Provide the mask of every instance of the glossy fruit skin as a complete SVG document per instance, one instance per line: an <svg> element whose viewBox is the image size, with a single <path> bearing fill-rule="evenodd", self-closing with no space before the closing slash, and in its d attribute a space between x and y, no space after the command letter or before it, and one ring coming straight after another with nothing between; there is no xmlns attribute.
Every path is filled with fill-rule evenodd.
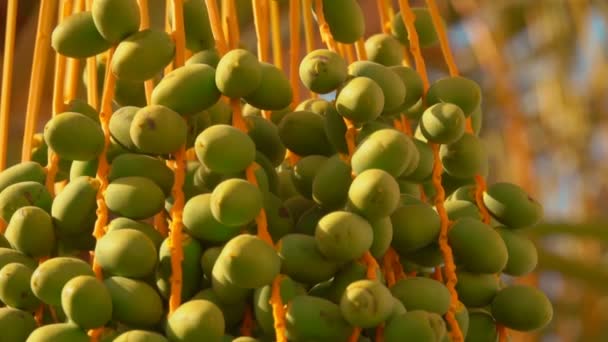
<svg viewBox="0 0 608 342"><path fill-rule="evenodd" d="M484 307L490 304L499 290L499 280L497 276L493 274L479 274L462 271L458 271L457 274L458 282L456 285L456 289L459 295L459 300L470 308Z"/></svg>
<svg viewBox="0 0 608 342"><path fill-rule="evenodd" d="M378 63L367 61L357 61L351 64L350 64L348 69L349 75L356 77L367 77L375 81L380 88L381 88L384 95L384 104L382 112L387 113L394 113L404 102L406 94L406 90L404 84L399 76L387 67Z"/></svg>
<svg viewBox="0 0 608 342"><path fill-rule="evenodd" d="M30 181L20 182L6 187L0 194L0 218L9 223L14 213L20 208L28 206L35 206L40 208L49 213L51 210L52 199L45 186L39 183Z"/></svg>
<svg viewBox="0 0 608 342"><path fill-rule="evenodd" d="M281 259L281 273L286 275L296 281L306 284L313 285L330 279L341 265L327 258L318 250L315 238L309 235L293 233L285 235L282 239L277 242L278 249L277 250L278 254Z"/></svg>
<svg viewBox="0 0 608 342"><path fill-rule="evenodd" d="M36 330L36 322L33 316L28 312L8 307L2 307L0 310L0 328L3 332L3 338L8 342L18 342L25 341L32 331Z"/></svg>
<svg viewBox="0 0 608 342"><path fill-rule="evenodd" d="M259 189L254 185L244 180L238 179L229 179L219 184L211 194L210 202L212 215L220 223L230 226L240 226L253 221L260 211L263 205L263 198Z"/></svg>
<svg viewBox="0 0 608 342"><path fill-rule="evenodd" d="M234 49L226 53L220 60L217 66L217 71L215 75L215 83L221 93L231 98L240 98L245 97L254 91L261 84L262 78L262 68L256 57L248 51L243 49Z"/></svg>
<svg viewBox="0 0 608 342"><path fill-rule="evenodd" d="M253 306L256 321L260 326L261 330L266 334L273 336L275 335L274 324L274 319L271 305L269 301L271 296L272 286L268 285L263 287L256 289L254 293ZM306 291L305 288L288 277L281 279L280 292L281 298L283 303L288 303L295 297L299 295L305 295Z"/></svg>
<svg viewBox="0 0 608 342"><path fill-rule="evenodd" d="M463 112L458 106L448 103L438 103L426 109L421 118L420 125L421 131L428 141L440 144L449 144L454 142L461 138L465 131L465 117Z"/></svg>
<svg viewBox="0 0 608 342"><path fill-rule="evenodd" d="M386 342L395 342L402 341L403 336L407 336L413 340L420 341L441 341L446 334L446 325L443 319L438 314L420 310L410 310L410 311L394 317L388 322L385 328L384 336Z"/></svg>
<svg viewBox="0 0 608 342"><path fill-rule="evenodd" d="M322 115L308 111L297 111L286 114L278 125L279 135L286 148L301 156L305 156L315 154L328 156L333 154L333 148L328 139L325 133L324 122L324 118Z"/></svg>
<svg viewBox="0 0 608 342"><path fill-rule="evenodd" d="M419 40L420 47L428 47L434 45L439 41L428 9L424 7L413 7L412 10L416 19L414 23ZM392 23L392 33L400 42L406 46L409 46L408 36L401 11L394 16Z"/></svg>
<svg viewBox="0 0 608 342"><path fill-rule="evenodd" d="M112 302L110 294L102 282L91 276L79 276L68 281L62 290L62 307L69 319L74 322L83 329L90 329L100 327L106 324L112 318Z"/></svg>
<svg viewBox="0 0 608 342"><path fill-rule="evenodd" d="M365 27L365 21L363 12L356 0L339 0L333 1L323 2L323 13L333 38L337 41L343 43L353 43L364 35Z"/></svg>
<svg viewBox="0 0 608 342"><path fill-rule="evenodd" d="M82 58L91 57L105 51L110 48L111 43L105 40L98 31L94 23L93 15L90 11L86 11L73 14L67 18L54 29L51 38L51 44L54 50L65 56L75 58Z"/></svg>
<svg viewBox="0 0 608 342"><path fill-rule="evenodd" d="M152 273L157 263L157 250L152 241L144 233L134 229L120 229L106 233L102 238L97 241L95 249L96 260L106 274L135 278L142 278Z"/></svg>
<svg viewBox="0 0 608 342"><path fill-rule="evenodd" d="M243 171L254 161L256 148L254 141L245 133L231 126L222 124L220 125L214 125L206 129L196 138L195 147L196 154L199 161L212 171L222 174L234 174Z"/></svg>
<svg viewBox="0 0 608 342"><path fill-rule="evenodd" d="M186 47L191 51L195 52L207 49L213 48L215 42L211 30L209 18L206 7L203 0L183 0L184 26L186 43Z"/></svg>
<svg viewBox="0 0 608 342"><path fill-rule="evenodd" d="M417 151L413 144L412 139L393 129L381 129L371 134L357 146L351 161L353 170L356 175L368 169L380 169L386 171L394 177L398 177L407 167L412 160L419 158Z"/></svg>
<svg viewBox="0 0 608 342"><path fill-rule="evenodd" d="M112 342L169 342L164 336L157 333L152 332L143 330L130 330L123 333L116 337Z"/></svg>
<svg viewBox="0 0 608 342"><path fill-rule="evenodd" d="M26 341L27 342L51 342L55 341L78 342L85 342L89 341L89 337L85 331L73 323L56 323L52 324L48 324L38 328L30 334Z"/></svg>
<svg viewBox="0 0 608 342"><path fill-rule="evenodd" d="M500 290L494 299L491 305L491 311L493 316L497 322L509 328L521 331L532 331L540 329L549 324L553 317L553 306L544 293L533 287L526 285L510 285Z"/></svg>
<svg viewBox="0 0 608 342"><path fill-rule="evenodd" d="M192 342L199 341L220 342L225 330L225 322L221 311L216 305L209 301L203 300L194 300L182 304L167 321L166 333L170 341L177 341Z"/></svg>
<svg viewBox="0 0 608 342"><path fill-rule="evenodd" d="M14 184L27 181L31 181L43 184L46 177L44 169L41 165L34 161L26 161L7 168L0 173L0 193L7 187Z"/></svg>
<svg viewBox="0 0 608 342"><path fill-rule="evenodd" d="M13 308L29 311L34 310L40 305L40 301L33 293L30 287L30 282L33 271L30 267L19 263L9 263L0 269L0 301Z"/></svg>
<svg viewBox="0 0 608 342"><path fill-rule="evenodd" d="M387 172L379 169L369 169L357 175L353 181L348 192L348 208L370 220L376 220L390 216L398 206L400 198L399 186L395 179Z"/></svg>
<svg viewBox="0 0 608 342"><path fill-rule="evenodd" d="M260 63L262 74L262 78L258 87L247 95L244 98L246 102L255 107L265 110L279 110L285 108L292 102L293 94L289 81L283 72L274 65L262 62Z"/></svg>
<svg viewBox="0 0 608 342"><path fill-rule="evenodd" d="M108 209L122 216L136 220L147 218L153 216L163 208L164 200L164 195L161 189L153 182L147 178L141 177L124 177L115 180L108 185L105 196Z"/></svg>
<svg viewBox="0 0 608 342"><path fill-rule="evenodd" d="M286 148L280 138L278 128L275 124L261 117L255 116L246 116L244 119L248 129L247 133L255 144L255 148L267 158L271 165L275 167L281 164L285 157Z"/></svg>
<svg viewBox="0 0 608 342"><path fill-rule="evenodd" d="M395 73L401 80L404 85L406 92L405 98L400 108L405 111L415 105L421 98L424 92L422 80L416 71L412 68L404 66L399 65L395 65L388 68Z"/></svg>
<svg viewBox="0 0 608 342"><path fill-rule="evenodd" d="M448 311L450 300L450 294L446 286L440 282L433 279L421 277L412 277L399 280L390 290L393 295L402 302L406 309L411 310L423 310L433 312L442 315Z"/></svg>
<svg viewBox="0 0 608 342"><path fill-rule="evenodd" d="M312 184L312 199L319 205L328 209L337 209L343 207L346 203L348 196L348 192L352 182L351 173L351 167L338 155L334 155L326 160L318 169L314 177Z"/></svg>
<svg viewBox="0 0 608 342"><path fill-rule="evenodd" d="M238 327L241 322L246 309L249 302L242 301L231 303L224 303L212 288L208 288L198 292L195 296L190 299L191 301L198 300L206 300L211 302L217 306L222 312L226 326L226 330L231 330Z"/></svg>
<svg viewBox="0 0 608 342"><path fill-rule="evenodd" d="M156 290L144 282L123 277L114 276L105 279L104 284L107 288L112 299L112 319L131 326L146 328L152 327L159 323L163 314L163 306L161 298Z"/></svg>
<svg viewBox="0 0 608 342"><path fill-rule="evenodd" d="M497 273L502 271L506 266L508 259L508 254L506 246L500 235L490 226L476 219L466 217L456 220L448 234L448 241L453 251L455 262L470 272L481 273Z"/></svg>
<svg viewBox="0 0 608 342"><path fill-rule="evenodd" d="M151 104L160 105L167 107L182 115L191 115L200 112L209 108L219 100L221 94L216 85L215 80L217 74L215 69L210 66L202 64L192 64L177 68L165 75L154 89L151 96Z"/></svg>
<svg viewBox="0 0 608 342"><path fill-rule="evenodd" d="M319 251L329 259L338 262L345 262L354 260L360 258L371 247L373 240L373 229L367 220L358 215L344 211L336 211L324 216L319 222L315 230L315 237Z"/></svg>
<svg viewBox="0 0 608 342"><path fill-rule="evenodd" d="M138 110L133 117L129 130L129 134L131 139L135 145L141 152L158 155L174 153L183 145L187 142L187 125L181 116L176 112L167 107L160 105L150 105Z"/></svg>
<svg viewBox="0 0 608 342"><path fill-rule="evenodd" d="M478 84L471 80L460 76L455 76L453 77L447 77L434 82L428 90L427 95L427 105L430 106L437 103L451 103L459 106L462 110L465 117L469 117L480 105L481 101L481 90Z"/></svg>
<svg viewBox="0 0 608 342"><path fill-rule="evenodd" d="M392 66L399 65L402 63L404 56L403 48L398 40L391 35L382 33L371 35L365 42L365 48L369 60L386 66Z"/></svg>
<svg viewBox="0 0 608 342"><path fill-rule="evenodd" d="M194 237L201 240L213 242L226 242L240 233L241 227L237 226L232 227L222 224L215 219L211 212L211 194L206 193L194 196L186 202L183 213L184 226L186 231Z"/></svg>
<svg viewBox="0 0 608 342"><path fill-rule="evenodd" d="M391 293L388 288L377 281L365 280L360 280L351 283L346 289L340 301L340 307L342 314L351 325L358 326L364 328L372 328L385 321L391 315L393 308L393 298Z"/></svg>
<svg viewBox="0 0 608 342"><path fill-rule="evenodd" d="M242 234L230 240L223 248L214 267L223 267L226 279L238 287L254 289L269 284L279 273L281 265L280 258L271 246L266 242L256 236L246 234Z"/></svg>
<svg viewBox="0 0 608 342"><path fill-rule="evenodd" d="M157 30L148 29L138 32L121 41L117 47L111 63L112 72L119 79L142 82L153 78L173 59L175 51L175 45L173 41L167 33Z"/></svg>
<svg viewBox="0 0 608 342"><path fill-rule="evenodd" d="M63 190L54 199L51 209L51 215L58 234L65 236L88 232L92 232L95 218L95 212L97 208L96 197L100 184L99 180L87 176L83 176L75 179L68 183Z"/></svg>
<svg viewBox="0 0 608 342"><path fill-rule="evenodd" d="M94 23L101 36L109 42L115 44L132 34L138 31L140 24L140 17L139 8L136 0L96 0L91 8Z"/></svg>
<svg viewBox="0 0 608 342"><path fill-rule="evenodd" d="M407 254L418 250L430 244L438 239L440 228L440 220L439 216L429 204L423 203L406 203L397 208L391 216L393 231L392 247L401 254Z"/></svg>
<svg viewBox="0 0 608 342"><path fill-rule="evenodd" d="M533 271L536 267L538 263L538 252L533 242L524 235L514 231L500 227L498 227L497 230L503 239L509 255L508 261L503 273L514 276L523 276Z"/></svg>
<svg viewBox="0 0 608 342"><path fill-rule="evenodd" d="M146 177L155 182L163 191L165 195L169 195L174 181L174 175L170 168L161 159L150 156L132 153L125 153L116 157L112 162L110 172L107 179L111 182L116 179L120 178L133 176Z"/></svg>
<svg viewBox="0 0 608 342"><path fill-rule="evenodd" d="M498 340L498 335L496 327L496 323L490 313L486 311L482 310L477 310L469 313L469 327L467 335L465 341L468 342L494 342Z"/></svg>
<svg viewBox="0 0 608 342"><path fill-rule="evenodd" d="M481 141L475 136L465 132L460 139L448 145L441 145L440 150L440 157L445 171L451 176L461 179L473 178L476 175L486 176L488 167L487 152Z"/></svg>
<svg viewBox="0 0 608 342"><path fill-rule="evenodd" d="M41 263L31 276L31 286L32 290L37 297L47 304L57 306L61 305L61 292L66 283L70 280L78 276L84 275L95 276L89 264L79 259L68 257L55 257Z"/></svg>
<svg viewBox="0 0 608 342"><path fill-rule="evenodd" d="M83 114L72 112L65 112L54 117L45 125L44 132L44 138L49 147L61 157L70 160L90 160L95 158L101 153L104 143L103 132L99 125ZM73 143L78 140L78 144Z"/></svg>
<svg viewBox="0 0 608 342"><path fill-rule="evenodd" d="M286 338L294 340L313 340L315 339L337 341L346 341L351 331L351 327L343 318L338 305L321 298L305 295L301 295L292 299L287 306L286 323Z"/></svg>
<svg viewBox="0 0 608 342"><path fill-rule="evenodd" d="M340 91L336 101L336 108L339 114L345 118L350 120L357 124L364 123L376 119L381 113L384 106L384 93L378 84L373 80L367 77L355 77L348 82Z"/></svg>
<svg viewBox="0 0 608 342"><path fill-rule="evenodd" d="M52 219L50 215L42 209L34 206L26 206L17 210L10 220L5 232L4 236L13 248L25 254L34 258L38 258L50 255L56 243L56 237Z"/></svg>
<svg viewBox="0 0 608 342"><path fill-rule="evenodd" d="M490 185L483 195L483 200L488 210L496 219L510 228L521 228L534 225L542 218L542 207L536 200L531 197L521 188L515 184L504 182L500 182Z"/></svg>
<svg viewBox="0 0 608 342"><path fill-rule="evenodd" d="M327 94L336 89L347 80L347 65L343 58L335 52L325 49L319 49L311 52L306 55L301 62L299 68L299 75L302 82L309 90L319 94Z"/></svg>

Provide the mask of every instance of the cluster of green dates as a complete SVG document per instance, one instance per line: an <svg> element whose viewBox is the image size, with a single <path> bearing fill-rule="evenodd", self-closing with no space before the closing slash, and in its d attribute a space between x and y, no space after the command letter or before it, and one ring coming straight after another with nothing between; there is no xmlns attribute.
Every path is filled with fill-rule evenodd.
<svg viewBox="0 0 608 342"><path fill-rule="evenodd" d="M391 35L372 35L365 44L369 60L348 64L336 52L320 49L305 55L298 72L305 88L336 100L318 98L292 104L294 90L280 68L261 62L247 49L234 49L220 58L214 44L203 0L183 1L187 46L194 54L185 65L159 77L174 56L175 46L168 34L153 29L141 31L137 0L95 0L91 11L71 15L52 32L53 49L64 56L79 58L98 56L98 89L102 89L107 66L117 78L106 158L110 164L109 185L103 195L111 217L104 236L96 241L93 235L98 206L98 159L104 149L104 135L97 110L78 98L67 104L67 111L52 118L37 137L31 161L17 164L0 173L0 217L8 226L0 240L0 340L8 342L88 342L87 330L105 327L99 341L135 342L234 342L276 341L271 297L273 279L282 274L279 292L286 309L286 338L291 342L346 342L355 327L363 328L359 342L373 341L378 326L384 325L384 341L450 342L450 326L443 320L450 306L450 293L445 285L431 276L444 262L438 243L441 221L432 201L436 192L432 184L433 152L429 144L439 144L446 198L444 205L452 224L447 237L457 266L459 304L455 315L466 342L497 342L497 325L520 331L540 330L552 320L552 306L544 294L532 287L507 283L498 275L523 276L534 270L538 259L534 244L517 230L535 225L542 217L542 207L515 184L495 182L483 194L483 202L492 216L491 224L483 224L475 197L475 175L487 176L488 163L484 145L477 136L481 125L480 86L464 77L447 77L433 82L422 103L423 85L414 69L400 65L408 38L397 14ZM154 216L172 211L175 175L167 165L181 146L194 149L196 159L187 161L183 189L185 194L181 306L167 318L172 268L169 242L154 225ZM336 40L349 44L363 35L362 12L355 0L334 0L323 2L324 15ZM362 258L368 251L380 265L389 248L393 248L409 276L388 287L382 269L375 269L376 280L368 280ZM53 198L44 186L49 149L60 157L57 179L68 184ZM436 37L426 9L415 9L422 46L433 44ZM232 126L233 108L221 96L240 101L246 132ZM263 208L274 247L258 237L256 220ZM355 149L350 164L343 156L348 154L346 118L356 127ZM393 121L403 115L417 127L412 138L393 127ZM253 337L239 336L248 309L254 319ZM104 277L97 280L87 256L93 250ZM155 80L150 104L146 104L143 81ZM100 54L114 44L117 50L108 66ZM45 303L41 326L37 326L33 314ZM287 150L301 157L294 165L284 160ZM254 163L255 184L247 181L246 170ZM465 132L465 120L472 118L473 133ZM262 111L270 111L270 121L263 118Z"/></svg>

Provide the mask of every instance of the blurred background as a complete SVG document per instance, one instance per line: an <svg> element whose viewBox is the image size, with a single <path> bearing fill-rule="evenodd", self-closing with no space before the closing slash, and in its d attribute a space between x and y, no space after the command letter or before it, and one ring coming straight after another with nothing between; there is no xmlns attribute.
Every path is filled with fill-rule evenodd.
<svg viewBox="0 0 608 342"><path fill-rule="evenodd" d="M555 314L553 322L545 331L526 336L512 335L512 341L608 341L608 260L605 246L608 241L608 28L608 0L436 0L447 25L451 45L462 74L477 81L483 89L483 126L481 134L489 149L492 165L488 181L510 181L521 185L543 203L545 210L544 222L528 231L539 249L539 266L536 274L517 281L536 284L548 293L554 304ZM39 0L19 0L11 108L8 165L17 163L20 153L38 14ZM237 0L242 41L247 46L255 50L255 33L253 29L250 0ZM432 81L447 75L448 71L439 47L422 49ZM381 31L376 0L358 0L366 13L367 36ZM52 67L48 67L40 114L39 132L50 114L52 89ZM149 0L152 26L163 29L165 0ZM289 32L287 22L288 0L281 2L282 19L283 57L287 62ZM0 48L4 47L4 36L7 0L0 0ZM411 6L425 6L424 1L410 1ZM317 32L316 46L320 48L321 43ZM393 1L392 7L398 12L397 1Z"/></svg>

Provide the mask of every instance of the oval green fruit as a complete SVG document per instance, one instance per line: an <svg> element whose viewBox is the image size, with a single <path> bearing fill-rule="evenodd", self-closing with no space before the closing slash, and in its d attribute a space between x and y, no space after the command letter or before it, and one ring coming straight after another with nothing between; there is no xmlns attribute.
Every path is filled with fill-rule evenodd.
<svg viewBox="0 0 608 342"><path fill-rule="evenodd" d="M384 97L384 104L382 112L387 113L392 113L400 108L404 102L406 94L406 89L403 82L399 76L386 66L370 61L357 61L351 64L350 64L348 69L349 75L356 77L367 77L375 81L382 90Z"/></svg>
<svg viewBox="0 0 608 342"><path fill-rule="evenodd" d="M93 276L95 275L90 265L80 259L69 257L55 257L45 261L38 266L32 275L31 280L31 287L34 294L40 299L47 304L57 306L61 305L61 292L66 283L70 280L78 276L84 275Z"/></svg>
<svg viewBox="0 0 608 342"><path fill-rule="evenodd" d="M340 301L340 308L343 316L351 325L363 328L371 328L376 326L385 321L392 313L394 304L392 295L389 289L378 281L364 280L360 280L352 283L347 287Z"/></svg>
<svg viewBox="0 0 608 342"><path fill-rule="evenodd" d="M140 24L140 13L138 4L136 0L96 0L93 4L91 9L95 25L100 34L109 42L115 44L132 34L138 31Z"/></svg>
<svg viewBox="0 0 608 342"><path fill-rule="evenodd" d="M449 103L438 103L425 110L421 118L420 127L423 134L428 141L439 144L449 144L455 142L462 137L465 131L465 116L461 109L456 105Z"/></svg>
<svg viewBox="0 0 608 342"><path fill-rule="evenodd" d="M395 316L386 325L384 332L384 340L387 342L397 342L402 341L404 336L408 336L413 341L419 341L440 342L446 334L446 325L442 317L435 313L419 310L412 310L403 314Z"/></svg>
<svg viewBox="0 0 608 342"><path fill-rule="evenodd" d="M121 41L117 47L111 62L112 71L117 78L126 80L142 82L155 77L164 67L170 63L174 56L175 50L175 44L169 35L164 31L149 29L138 32Z"/></svg>
<svg viewBox="0 0 608 342"><path fill-rule="evenodd" d="M400 191L399 186L395 179L390 174L383 170L377 169L367 169L356 176L351 185L348 192L348 207L358 213L370 220L375 220L390 216L395 210L399 204L400 200Z"/></svg>
<svg viewBox="0 0 608 342"><path fill-rule="evenodd" d="M319 251L329 259L339 262L344 262L354 260L360 258L371 247L373 240L373 229L367 220L355 214L344 211L336 211L326 215L319 221L315 231L315 237Z"/></svg>
<svg viewBox="0 0 608 342"><path fill-rule="evenodd" d="M132 153L125 153L116 157L112 162L108 179L111 182L119 178L136 176L141 177L145 177L155 182L163 191L165 195L170 195L174 180L174 173L161 159L150 156Z"/></svg>
<svg viewBox="0 0 608 342"><path fill-rule="evenodd" d="M452 249L456 264L461 264L467 271L478 273L497 273L502 271L506 266L508 259L508 254L506 246L500 235L490 226L476 219L466 217L456 220L448 232L448 241Z"/></svg>
<svg viewBox="0 0 608 342"><path fill-rule="evenodd" d="M409 278L398 280L391 289L391 293L398 299L399 299L408 311L417 310L423 310L435 313L441 315L445 314L448 310L450 303L450 293L446 286L442 283L433 279L422 277L409 277Z"/></svg>
<svg viewBox="0 0 608 342"><path fill-rule="evenodd" d="M427 105L431 106L437 103L451 103L456 105L461 108L465 117L469 117L473 111L477 109L481 103L481 90L479 85L475 82L469 79L459 76L454 76L441 79L433 83L428 90L426 98Z"/></svg>
<svg viewBox="0 0 608 342"><path fill-rule="evenodd" d="M352 330L352 329L342 316L339 306L325 299L306 295L295 296L287 305L286 316L286 337L291 340L306 341L316 340L333 341L346 341Z"/></svg>
<svg viewBox="0 0 608 342"><path fill-rule="evenodd" d="M231 239L224 247L216 263L221 263L224 269L226 279L238 287L254 289L271 283L272 281L279 273L281 265L280 258L272 247L268 243L256 236L243 234Z"/></svg>
<svg viewBox="0 0 608 342"><path fill-rule="evenodd" d="M162 210L164 203L164 195L161 189L155 183L148 179L143 177L124 177L115 180L109 184L106 190L105 197L108 208L112 211L122 216L136 220L150 217Z"/></svg>
<svg viewBox="0 0 608 342"><path fill-rule="evenodd" d="M210 66L202 64L192 64L177 68L165 75L154 89L151 96L151 104L164 106L182 115L191 115L207 109L216 103L221 96L220 92L216 86L215 79L217 76L216 70Z"/></svg>
<svg viewBox="0 0 608 342"><path fill-rule="evenodd" d="M462 270L457 272L457 277L458 281L456 285L456 289L460 301L470 308L484 307L491 303L499 289L499 278L494 274L471 273Z"/></svg>
<svg viewBox="0 0 608 342"><path fill-rule="evenodd" d="M144 282L123 277L114 276L104 279L104 284L109 291L112 301L112 319L130 326L135 327L151 328L160 322L163 314L163 305L160 297L156 290Z"/></svg>
<svg viewBox="0 0 608 342"><path fill-rule="evenodd" d="M194 237L203 241L218 242L226 242L240 233L241 226L227 226L217 221L213 216L211 210L211 194L200 194L189 199L184 206L183 215L184 227L186 231Z"/></svg>
<svg viewBox="0 0 608 342"><path fill-rule="evenodd" d="M91 57L101 53L110 48L111 42L105 40L96 27L94 21L94 17L90 11L75 13L68 17L54 29L51 38L51 44L54 50L60 54L68 57L77 58L82 58Z"/></svg>
<svg viewBox="0 0 608 342"><path fill-rule="evenodd" d="M88 342L90 339L86 331L82 329L73 323L55 323L53 324L45 325L38 328L31 333L25 342L52 342L56 341L75 342Z"/></svg>
<svg viewBox="0 0 608 342"><path fill-rule="evenodd" d="M143 233L134 229L121 229L107 232L102 238L98 240L95 249L96 260L106 274L135 278L141 278L151 274L157 263L157 251L152 241ZM137 250L137 254L132 252Z"/></svg>
<svg viewBox="0 0 608 342"><path fill-rule="evenodd" d="M40 301L33 293L30 286L31 277L34 271L29 267L19 263L9 263L0 269L0 301L9 306L15 308L28 311L33 311L40 305Z"/></svg>
<svg viewBox="0 0 608 342"><path fill-rule="evenodd" d="M28 337L36 328L37 324L33 316L28 312L8 307L2 307L0 310L0 330L2 331L3 339L7 342L20 342L25 341Z"/></svg>
<svg viewBox="0 0 608 342"><path fill-rule="evenodd" d="M248 96L260 86L262 79L262 68L256 56L244 49L233 49L222 56L217 66L217 71L215 74L215 84L221 93L231 98L240 98Z"/></svg>
<svg viewBox="0 0 608 342"><path fill-rule="evenodd" d="M38 258L50 255L55 247L56 241L55 231L51 217L45 210L32 206L26 206L17 210L10 220L8 224L4 235L12 247L21 252L34 258Z"/></svg>
<svg viewBox="0 0 608 342"><path fill-rule="evenodd" d="M347 65L345 61L340 55L333 51L325 49L319 49L308 53L302 60L299 67L299 74L301 82L310 90L319 94L327 94L341 86L346 81L347 75Z"/></svg>
<svg viewBox="0 0 608 342"><path fill-rule="evenodd" d="M199 341L220 342L225 331L225 322L221 311L216 305L209 301L205 300L194 300L183 304L167 319L166 332L169 340L176 341L190 342Z"/></svg>
<svg viewBox="0 0 608 342"><path fill-rule="evenodd" d="M333 38L338 42L348 44L356 42L359 38L363 37L365 30L365 21L364 14L359 4L356 0L334 0L332 1L323 1L323 12L324 16Z"/></svg>
<svg viewBox="0 0 608 342"><path fill-rule="evenodd" d="M44 210L45 212L50 213L51 209L52 199L45 186L37 182L29 181L21 182L6 187L0 194L0 218L9 223L14 213L20 208L28 206L35 206Z"/></svg>
<svg viewBox="0 0 608 342"><path fill-rule="evenodd" d="M512 285L504 288L498 292L491 305L492 316L496 319L497 322L509 328L520 331L532 331L540 329L549 324L553 317L553 310L552 305L544 293L533 287L526 285Z"/></svg>
<svg viewBox="0 0 608 342"><path fill-rule="evenodd" d="M112 318L112 300L109 292L103 283L93 276L77 276L66 283L62 290L61 299L63 309L69 319L83 329L91 329L103 326Z"/></svg>
<svg viewBox="0 0 608 342"><path fill-rule="evenodd" d="M186 143L187 135L187 125L183 118L177 113L169 108L161 105L151 105L140 109L133 117L129 131L130 136L133 142L142 152L152 154L169 154L177 151L180 147Z"/></svg>
<svg viewBox="0 0 608 342"><path fill-rule="evenodd" d="M204 130L197 138L195 144L195 149L198 160L212 171L222 174L232 174L240 172L244 170L254 161L256 148L253 140L245 133L229 125L220 124L214 125Z"/></svg>
<svg viewBox="0 0 608 342"><path fill-rule="evenodd" d="M282 71L272 64L261 62L261 80L258 87L254 90L248 93L244 98L247 103L262 110L279 110L285 108L292 102L293 94L289 81Z"/></svg>
<svg viewBox="0 0 608 342"><path fill-rule="evenodd" d="M543 208L538 202L529 195L520 187L514 184L505 182L491 184L483 194L483 200L484 204L490 213L500 222L511 228L521 228L531 226L537 223L542 217Z"/></svg>
<svg viewBox="0 0 608 342"><path fill-rule="evenodd" d="M505 243L508 254L508 261L503 273L513 276L523 276L533 271L536 267L538 263L538 252L533 242L529 238L522 234L511 230L499 227L497 230Z"/></svg>
<svg viewBox="0 0 608 342"><path fill-rule="evenodd" d="M444 169L449 175L459 179L472 178L476 175L480 175L484 176L487 174L488 162L487 153L480 139L466 132L460 139L448 145L441 145L440 150L440 156Z"/></svg>
<svg viewBox="0 0 608 342"><path fill-rule="evenodd" d="M381 129L372 133L358 145L352 157L352 167L355 174L359 174L368 169L380 169L386 171L394 177L398 177L407 167L411 159L417 157L417 150L413 144L412 139L397 130L391 129Z"/></svg>
<svg viewBox="0 0 608 342"><path fill-rule="evenodd" d="M104 145L104 138L102 129L98 124L83 114L72 112L65 112L53 117L44 127L44 139L48 146L62 158L70 160L90 160L95 158L102 152Z"/></svg>
<svg viewBox="0 0 608 342"><path fill-rule="evenodd" d="M353 77L340 91L336 100L336 106L337 110L340 115L356 124L361 124L376 119L381 113L384 106L385 97L382 89L375 81L367 77Z"/></svg>
<svg viewBox="0 0 608 342"><path fill-rule="evenodd" d="M318 250L314 236L299 234L287 234L282 239L277 242L277 251L281 260L281 273L286 275L296 281L311 285L319 283L330 279L338 269L339 264L328 259Z"/></svg>
<svg viewBox="0 0 608 342"><path fill-rule="evenodd" d="M51 210L51 215L57 231L61 235L71 235L88 232L92 230L95 220L95 212L97 208L96 196L100 185L99 180L87 176L83 176L75 179L68 183L65 187L54 199Z"/></svg>
<svg viewBox="0 0 608 342"><path fill-rule="evenodd" d="M325 132L325 120L322 115L308 111L296 111L286 114L278 125L279 135L286 148L298 155L305 156L314 154L327 156L333 154L333 146L331 145Z"/></svg>
<svg viewBox="0 0 608 342"><path fill-rule="evenodd" d="M434 45L438 42L438 37L428 8L424 7L413 7L412 10L415 16L414 24L418 37L419 43L421 47L428 47ZM409 46L408 32L403 21L402 12L397 12L393 19L391 27L392 33L400 42L406 46Z"/></svg>
<svg viewBox="0 0 608 342"><path fill-rule="evenodd" d="M39 163L32 161L28 161L19 163L9 167L0 172L0 193L8 186L22 182L30 181L44 184L46 176L45 170Z"/></svg>
<svg viewBox="0 0 608 342"><path fill-rule="evenodd" d="M221 223L230 226L240 226L253 221L260 211L263 205L263 198L259 189L254 185L244 180L238 179L229 179L219 184L213 191L210 199L211 211L215 219Z"/></svg>
<svg viewBox="0 0 608 342"><path fill-rule="evenodd" d="M123 333L118 336L111 341L115 342L169 342L163 335L153 332L144 330L130 330Z"/></svg>
<svg viewBox="0 0 608 342"><path fill-rule="evenodd" d="M383 33L379 33L371 36L365 41L365 49L367 54L368 60L387 66L394 66L399 65L402 63L404 56L404 50L400 42L391 35Z"/></svg>

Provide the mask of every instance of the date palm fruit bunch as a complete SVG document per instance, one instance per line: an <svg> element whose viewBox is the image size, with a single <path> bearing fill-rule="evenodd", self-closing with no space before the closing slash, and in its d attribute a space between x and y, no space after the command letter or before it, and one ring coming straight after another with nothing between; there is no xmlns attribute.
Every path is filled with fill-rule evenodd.
<svg viewBox="0 0 608 342"><path fill-rule="evenodd" d="M402 0L398 11L385 6L385 31L364 38L365 22L360 5L354 0L293 1L252 1L259 43L257 54L239 45L234 1L223 1L221 17L215 1L192 0L170 1L170 32L147 27L146 9L137 0L92 0L83 8L61 1L61 19L50 35L58 66L81 61L86 95L60 98L42 132L31 137L33 144L23 161L0 172L0 216L4 233L0 237L0 341L13 342L147 341L204 342L237 341L343 342L349 341L492 342L506 339L509 330L528 332L543 328L552 320L552 306L544 294L532 286L514 284L501 275L519 277L534 271L537 261L535 245L518 230L535 225L542 217L542 206L515 183L484 184L489 170L485 145L479 137L482 116L480 87L473 81L453 73L427 84L424 68L415 69L403 62L409 48L416 58L420 48L439 44L444 27L430 8L412 8ZM310 48L286 73L267 56L269 14L269 10L290 6L290 23L298 38L301 13L309 40L314 17L327 48ZM82 77L71 70L64 79ZM289 47L299 52L299 38ZM311 95L301 101L301 89Z"/></svg>

